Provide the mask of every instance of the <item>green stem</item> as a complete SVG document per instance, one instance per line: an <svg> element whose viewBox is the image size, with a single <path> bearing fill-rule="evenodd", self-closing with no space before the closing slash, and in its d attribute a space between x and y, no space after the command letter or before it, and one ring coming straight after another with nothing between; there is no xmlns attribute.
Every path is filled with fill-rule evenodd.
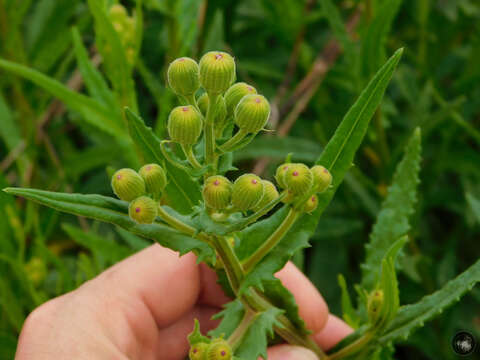
<svg viewBox="0 0 480 360"><path fill-rule="evenodd" d="M362 336L355 341L336 352L330 355L329 354L329 359L332 360L336 360L344 358L353 354L359 351L370 341L373 336L374 332L367 332Z"/></svg>
<svg viewBox="0 0 480 360"><path fill-rule="evenodd" d="M251 310L247 308L241 322L227 340L230 345L234 351L240 344L243 337L248 330L250 326L254 320L256 314Z"/></svg>
<svg viewBox="0 0 480 360"><path fill-rule="evenodd" d="M197 160L193 152L192 146L190 145L184 145L182 144L181 146L184 153L187 159L193 167L197 169L201 169L203 167L202 166Z"/></svg>
<svg viewBox="0 0 480 360"><path fill-rule="evenodd" d="M239 142L243 140L248 133L241 129L239 129L237 133L231 138L226 142L223 145L219 146L219 150L223 153L225 153L231 151Z"/></svg>
<svg viewBox="0 0 480 360"><path fill-rule="evenodd" d="M219 256L222 261L228 278L233 291L237 294L240 283L244 276L244 271L240 262L237 256L231 247L230 243L223 237L217 237L215 240L215 247Z"/></svg>
<svg viewBox="0 0 480 360"><path fill-rule="evenodd" d="M168 140L163 140L162 142L161 140L160 147L161 151L164 156L166 160L174 166L184 171L189 171L189 169L188 167L181 164L177 161L173 159L165 148L165 144L171 142Z"/></svg>
<svg viewBox="0 0 480 360"><path fill-rule="evenodd" d="M190 95L184 96L185 100L188 104L193 106L200 114L202 114L199 108L194 94L192 94Z"/></svg>
<svg viewBox="0 0 480 360"><path fill-rule="evenodd" d="M212 165L214 170L214 175L216 172L215 136L214 123L214 119L216 111L217 100L220 95L216 94L210 95L209 93L209 104L206 116L204 125L205 141L205 159L207 165Z"/></svg>
<svg viewBox="0 0 480 360"><path fill-rule="evenodd" d="M276 246L289 230L293 226L294 222L299 218L300 213L291 208L289 212L281 224L269 238L242 264L244 268L246 273L249 273L256 265L259 262Z"/></svg>

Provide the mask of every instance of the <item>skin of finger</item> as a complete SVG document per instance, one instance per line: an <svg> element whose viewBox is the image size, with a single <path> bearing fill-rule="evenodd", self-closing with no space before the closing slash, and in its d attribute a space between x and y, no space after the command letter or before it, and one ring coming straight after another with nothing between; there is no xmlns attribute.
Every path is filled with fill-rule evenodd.
<svg viewBox="0 0 480 360"><path fill-rule="evenodd" d="M288 345L277 345L268 349L267 356L268 354L268 360L318 360L317 356L309 350L305 348L296 346Z"/></svg>
<svg viewBox="0 0 480 360"><path fill-rule="evenodd" d="M305 321L307 328L311 330L314 334L320 332L324 327L327 322L329 311L327 304L319 292L306 276L292 263L288 262L284 268L275 275L287 289L291 291L299 307L299 315Z"/></svg>
<svg viewBox="0 0 480 360"><path fill-rule="evenodd" d="M327 322L324 328L319 332L314 335L314 339L321 348L325 350L329 350L334 346L341 340L352 333L353 329L342 320L334 315L330 314L328 318Z"/></svg>

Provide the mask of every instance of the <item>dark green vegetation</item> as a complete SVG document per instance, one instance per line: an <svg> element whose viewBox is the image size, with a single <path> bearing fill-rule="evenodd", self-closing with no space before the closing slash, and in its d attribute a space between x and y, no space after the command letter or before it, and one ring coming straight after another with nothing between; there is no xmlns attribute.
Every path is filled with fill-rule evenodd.
<svg viewBox="0 0 480 360"><path fill-rule="evenodd" d="M394 49L405 47L404 55L343 184L322 217L312 239L312 247L294 257L323 293L335 314L342 314L337 274L342 272L354 303L357 299L352 286L357 283L372 291L383 258L393 242L408 232L409 238L397 261L401 304L414 303L439 288L478 259L480 227L480 67L480 6L469 0L433 1L291 1L207 1L178 1L144 0L144 5L129 3L131 12L136 6L136 31L131 49L141 49L135 67L98 1L38 1L0 0L0 83L1 187L18 186L69 192L110 194L109 177L113 170L125 166L139 167L121 110L124 105L137 110L160 138L165 136L166 116L177 100L165 87L165 70L172 59L185 55L197 58L207 50L224 49L236 55L239 79L254 84L276 107L270 125L279 131L257 138L249 147L235 154L235 165L244 172L253 169L268 178L288 153L293 152L293 160L313 164L356 98ZM0 270L0 292L0 358L11 358L22 322L29 311L47 299L70 290L111 264L150 243L121 229L56 212L2 193L0 200ZM480 337L479 317L475 318L480 300L480 290L474 289L467 297L398 345L394 358L445 359L453 357L449 341L457 329L466 329ZM422 305L399 309L399 316L378 340L382 345L399 338L466 290L479 276L477 269ZM346 318L353 326L366 315L352 311L344 292L342 305ZM331 166L337 162L336 152L324 152L321 161ZM179 202L179 212L191 206L186 202ZM391 272L389 261L385 261L385 273ZM422 145L418 134L414 128L421 127ZM371 246L365 251L370 232ZM418 189L416 175L420 168Z"/></svg>

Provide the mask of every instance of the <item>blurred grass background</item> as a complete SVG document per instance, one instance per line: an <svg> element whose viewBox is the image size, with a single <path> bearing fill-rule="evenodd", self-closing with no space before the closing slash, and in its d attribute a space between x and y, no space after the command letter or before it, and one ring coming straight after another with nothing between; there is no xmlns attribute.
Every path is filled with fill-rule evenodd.
<svg viewBox="0 0 480 360"><path fill-rule="evenodd" d="M365 256L364 246L405 144L415 127L422 127L423 156L420 191L407 254L403 259L400 286L402 303L411 303L440 287L480 257L480 5L476 0L151 0L121 2L144 28L136 31L139 55L131 71L121 75L126 82L134 79L133 91L123 90L111 67L114 55L98 46L104 33L92 13L92 5L83 0L0 0L0 59L24 65L98 101L93 80L105 73L118 105L136 107L158 134L164 136L166 116L177 100L165 85L165 71L170 61L182 55L198 59L206 50L225 50L237 57L238 79L252 84L272 102L271 128L277 131L265 134L235 155L235 165L243 171L253 171L268 178L286 155L292 152L294 160L312 163L370 77L396 48L405 47L405 54L348 177L321 220L310 249L294 258L324 295L333 312L341 316L337 275L343 272L350 286L360 280L359 265ZM71 192L111 194L107 169L130 165L133 159L122 143L101 129L100 121L64 94L46 85L46 80L28 81L29 75L19 76L0 62L0 187L19 186ZM0 359L12 359L21 325L30 311L42 302L73 289L111 265L150 243L118 228L59 213L1 193L0 202ZM396 359L454 359L449 342L457 330L466 329L480 339L480 290L476 287L466 298L420 330L396 349ZM80 34L85 51L83 60L74 34ZM116 1L103 0L96 2L107 8Z"/></svg>

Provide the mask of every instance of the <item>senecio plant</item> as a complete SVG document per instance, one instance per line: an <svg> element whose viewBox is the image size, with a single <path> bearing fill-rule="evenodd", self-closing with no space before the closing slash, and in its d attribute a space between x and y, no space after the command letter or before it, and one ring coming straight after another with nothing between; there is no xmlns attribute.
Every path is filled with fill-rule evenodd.
<svg viewBox="0 0 480 360"><path fill-rule="evenodd" d="M294 297L274 275L298 251L308 246L308 239L316 229L318 221L350 167L402 53L401 48L379 70L344 118L314 166L309 166L287 160L276 169L275 183L249 173L232 179L232 152L246 145L267 126L270 113L270 103L251 85L236 81L236 61L227 53L218 51L208 52L197 62L184 56L170 63L167 74L168 87L178 96L181 105L171 110L168 119L169 139L160 140L139 116L126 108L125 118L131 138L125 141L137 150L141 162L137 169L122 168L112 174L111 184L117 199L99 195L64 194L32 189L7 188L6 192L22 196L59 210L115 224L133 233L153 240L182 254L194 252L199 260L216 271L224 291L233 299L217 316L222 319L218 327L206 335L201 333L198 321L189 337L190 347L189 355L191 360L228 360L233 359L256 360L259 356L266 358L267 345L281 341L310 348L320 359L365 358L389 358L392 353L392 343L400 338L406 338L413 329L437 314L475 284L480 276L478 263L436 293L422 299L419 303L400 307L395 265L396 255L407 241L408 217L413 211L420 159L420 130L416 130L407 146L404 158L399 164L391 187L372 233L362 274L362 283L357 286L358 298L357 310L352 306L344 278L340 277L344 318L356 331L326 354L313 340L298 312ZM131 26L125 13L114 9L111 14L118 22L118 27Z"/></svg>

